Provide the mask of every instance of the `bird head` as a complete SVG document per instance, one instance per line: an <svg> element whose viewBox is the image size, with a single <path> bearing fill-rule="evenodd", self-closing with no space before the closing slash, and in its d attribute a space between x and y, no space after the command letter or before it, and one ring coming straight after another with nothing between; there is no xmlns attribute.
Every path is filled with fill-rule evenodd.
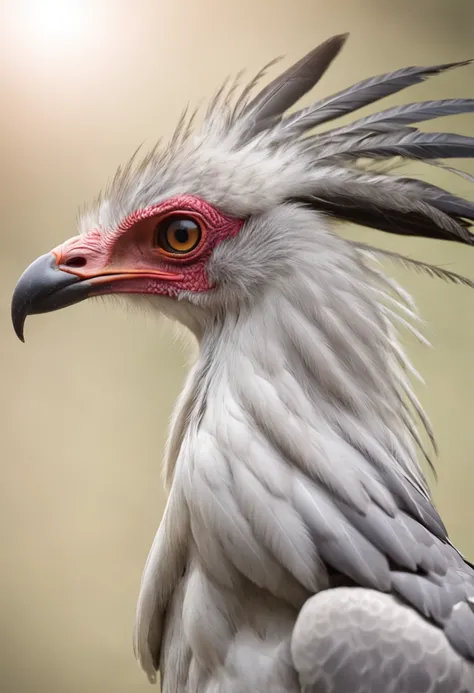
<svg viewBox="0 0 474 693"><path fill-rule="evenodd" d="M361 159L374 163L397 156L433 161L443 157L466 157L474 154L474 139L453 134L420 132L411 124L441 115L474 111L474 100L462 99L411 104L373 114L342 127L310 135L313 128L457 65L453 64L424 68L410 67L363 81L287 116L286 111L316 84L345 42L346 36L336 36L321 44L252 97L263 71L236 97L237 81L221 88L209 106L201 130L193 132L194 114L182 117L168 147L157 146L141 160L136 154L117 174L104 194L80 221L79 234L34 261L19 280L12 300L12 318L17 335L22 339L27 315L55 310L94 296L117 294L145 298L200 333L208 319L240 312L278 283L292 285L301 273L320 275L326 288L330 289L332 273L358 265L361 248L334 235L330 219L346 220L389 232L448 239L471 244L473 237L467 228L474 215L474 205L430 184L375 171L359 164Z"/></svg>

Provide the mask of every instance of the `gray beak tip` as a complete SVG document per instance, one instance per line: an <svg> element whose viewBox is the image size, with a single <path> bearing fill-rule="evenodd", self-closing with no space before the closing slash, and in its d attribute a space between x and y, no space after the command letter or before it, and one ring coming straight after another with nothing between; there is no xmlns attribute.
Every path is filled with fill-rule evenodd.
<svg viewBox="0 0 474 693"><path fill-rule="evenodd" d="M11 308L11 317L14 330L16 335L20 341L24 343L24 324L26 317L26 315L23 316L23 312L19 304L15 289L12 299Z"/></svg>
<svg viewBox="0 0 474 693"><path fill-rule="evenodd" d="M90 292L90 284L86 281L82 281L77 275L60 270L57 265L55 256L50 252L39 257L28 267L20 278L14 290L11 305L11 314L14 331L19 339L24 343L24 325L28 315L48 312L62 308L87 298Z"/></svg>

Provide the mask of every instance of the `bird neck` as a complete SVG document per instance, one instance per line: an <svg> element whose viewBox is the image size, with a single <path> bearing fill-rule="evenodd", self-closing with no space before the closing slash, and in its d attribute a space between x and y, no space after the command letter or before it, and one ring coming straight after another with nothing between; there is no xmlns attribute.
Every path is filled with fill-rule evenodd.
<svg viewBox="0 0 474 693"><path fill-rule="evenodd" d="M426 425L423 413L406 376L407 368L413 371L398 342L392 322L401 314L416 318L406 294L391 280L369 266L360 253L355 251L342 257L347 266L330 267L316 275L308 262L308 272L301 271L291 283L281 283L264 293L251 305L209 323L202 334L199 357L182 395L174 421L167 453L167 481L171 482L175 462L186 431L199 428L204 418L215 421L226 429L230 420L244 418L250 436L260 435L291 464L308 465L317 476L321 467L313 452L313 460L301 449L311 436L317 435L321 441L342 440L370 458L397 465L419 485L427 487L416 459L416 443L420 443L414 417L407 405L408 400ZM335 483L328 465L326 483Z"/></svg>
<svg viewBox="0 0 474 693"><path fill-rule="evenodd" d="M235 639L232 629L255 634L256 654L265 646L256 634L279 635L268 647L284 646L298 611L307 596L327 587L329 578L302 517L307 513L325 518L340 505L357 515L366 509L368 492L384 508L395 502L387 487L402 492L400 473L423 493L428 492L417 462L412 437L417 434L402 397L414 400L403 371L404 356L396 340L389 313L384 311L381 293L390 285L355 258L351 271L298 275L299 280L263 293L251 306L213 321L202 332L199 357L190 374L175 411L166 456L166 475L171 494L145 569L137 612L135 649L142 665L152 677L174 647L183 661L192 656L205 672L222 666ZM189 673L170 663L164 671L165 690L178 690ZM279 661L265 652L264 662ZM345 277L355 277L349 285Z"/></svg>

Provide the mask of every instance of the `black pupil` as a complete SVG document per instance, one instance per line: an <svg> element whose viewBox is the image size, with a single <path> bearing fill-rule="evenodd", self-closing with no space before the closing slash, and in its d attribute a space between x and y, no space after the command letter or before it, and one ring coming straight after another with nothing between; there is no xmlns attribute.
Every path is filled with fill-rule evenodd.
<svg viewBox="0 0 474 693"><path fill-rule="evenodd" d="M189 238L188 227L185 222L180 222L180 225L176 228L174 232L174 236L176 240L179 244L184 244L188 242Z"/></svg>

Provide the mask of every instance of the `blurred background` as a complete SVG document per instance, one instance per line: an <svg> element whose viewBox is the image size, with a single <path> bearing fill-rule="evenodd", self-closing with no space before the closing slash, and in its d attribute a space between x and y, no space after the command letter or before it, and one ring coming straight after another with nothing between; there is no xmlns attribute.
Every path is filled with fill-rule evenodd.
<svg viewBox="0 0 474 693"><path fill-rule="evenodd" d="M10 322L10 297L18 276L34 258L76 233L77 208L92 198L141 141L151 146L160 135L169 136L184 105L207 99L226 76L246 67L252 73L278 54L294 60L333 33L352 32L347 46L318 88L318 94L342 88L363 78L411 64L441 63L474 57L474 2L468 0L144 0L1 0L1 91L0 370L0 526L2 550L0 577L0 690L4 693L129 693L150 690L132 655L131 634L141 572L165 503L159 474L168 417L184 378L188 357L169 326L151 317L126 312L106 301L92 301L28 321L26 346L15 338ZM431 351L408 341L409 352L428 383L417 391L432 420L440 446L437 484L432 480L434 495L454 541L473 559L474 426L473 409L474 292L391 267L390 271L413 293L426 320L426 333L436 347ZM387 238L358 229L346 229L348 233L474 277L474 251L437 242ZM474 66L439 77L383 103L474 95ZM428 171L430 179L474 200L474 185L445 173ZM441 123L449 129L474 136L473 115ZM474 173L473 162L464 169Z"/></svg>

